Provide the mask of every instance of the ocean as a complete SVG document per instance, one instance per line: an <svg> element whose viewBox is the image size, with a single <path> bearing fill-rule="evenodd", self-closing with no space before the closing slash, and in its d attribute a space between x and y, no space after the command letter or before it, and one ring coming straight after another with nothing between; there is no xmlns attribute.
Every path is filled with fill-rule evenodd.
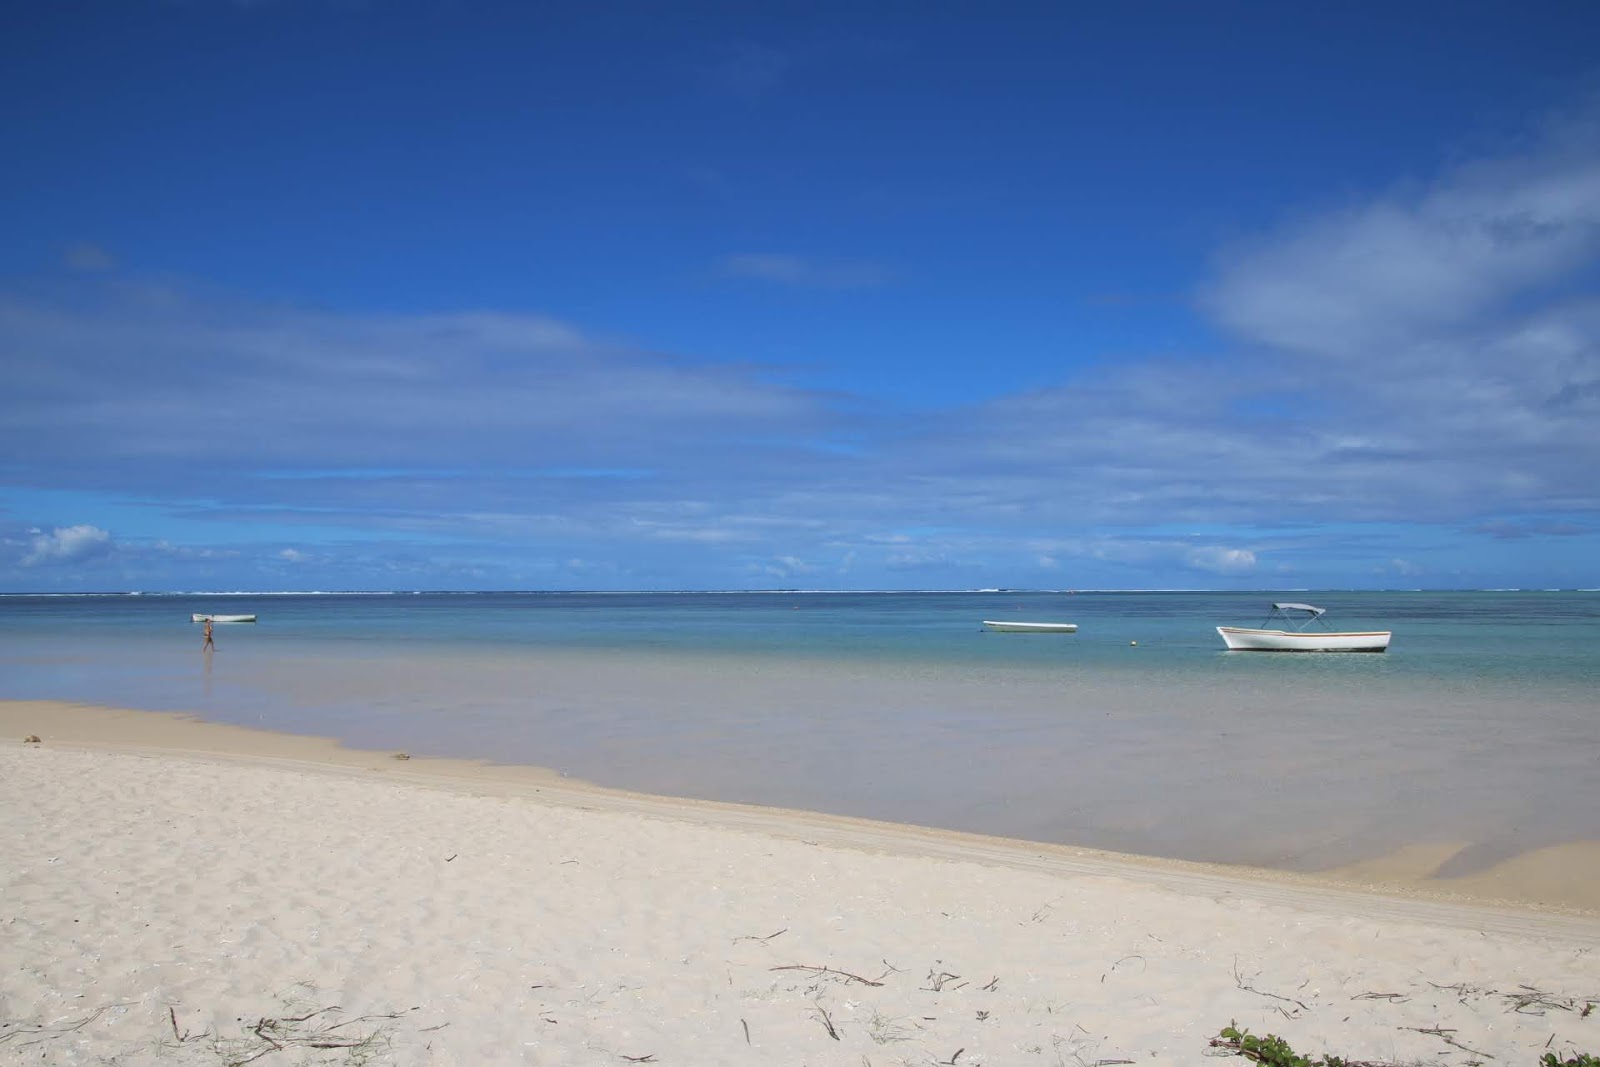
<svg viewBox="0 0 1600 1067"><path fill-rule="evenodd" d="M599 784L651 793L795 808L1150 855L1308 871L1328 869L1421 843L1463 845L1441 874L1470 873L1535 847L1600 839L1600 591L1364 592L776 592L706 593L135 594L0 597L0 698L60 700L188 712L213 721L334 737L352 746L543 766ZM1224 652L1215 625L1260 625L1274 599L1322 605L1335 629L1393 629L1388 654L1304 655ZM998 634L982 630L984 618L1077 622L1075 635ZM257 614L258 624L216 626L216 652L203 655L191 612Z"/></svg>

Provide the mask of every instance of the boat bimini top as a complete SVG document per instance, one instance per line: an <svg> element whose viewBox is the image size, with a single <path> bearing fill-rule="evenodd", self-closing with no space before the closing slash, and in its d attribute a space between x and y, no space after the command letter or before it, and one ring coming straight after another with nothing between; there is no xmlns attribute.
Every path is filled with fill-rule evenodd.
<svg viewBox="0 0 1600 1067"><path fill-rule="evenodd" d="M1297 630L1302 630L1316 622L1323 629L1328 629L1327 624L1320 618L1326 613L1326 609L1302 603L1286 602L1272 604L1272 611L1262 625L1264 627L1275 620L1292 625Z"/></svg>

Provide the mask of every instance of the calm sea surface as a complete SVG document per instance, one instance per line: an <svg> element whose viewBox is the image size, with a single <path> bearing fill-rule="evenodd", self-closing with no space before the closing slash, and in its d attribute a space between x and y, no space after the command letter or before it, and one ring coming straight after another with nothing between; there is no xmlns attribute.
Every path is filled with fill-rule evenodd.
<svg viewBox="0 0 1600 1067"><path fill-rule="evenodd" d="M0 596L0 698L67 700L191 712L212 720L336 737L354 746L542 765L603 784L657 793L792 807L1141 853L1314 871L1426 841L1470 844L1443 873L1465 873L1536 846L1600 838L1600 592L972 593L409 594ZM1300 655L1223 652L1216 624L1259 625L1273 599L1318 603L1337 629L1393 629L1388 655ZM985 633L982 619L1074 621L1075 636ZM203 656L194 611L258 614L259 624L216 627L217 652Z"/></svg>

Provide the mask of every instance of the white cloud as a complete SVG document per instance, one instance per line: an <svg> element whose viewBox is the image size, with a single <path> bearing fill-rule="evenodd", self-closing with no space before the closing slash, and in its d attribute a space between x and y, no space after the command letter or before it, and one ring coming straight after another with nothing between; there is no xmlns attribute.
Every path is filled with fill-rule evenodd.
<svg viewBox="0 0 1600 1067"><path fill-rule="evenodd" d="M983 569L1048 574L1159 574L1174 582L1196 568L1237 579L1290 567L1309 576L1321 563L1310 549L1262 533L1282 524L1434 523L1483 543L1569 533L1560 549L1594 534L1600 512L1600 303L1589 284L1600 269L1600 138L1554 137L1525 157L1459 168L1414 193L1385 195L1265 234L1221 265L1203 304L1245 343L1211 358L1133 358L1026 392L932 414L887 414L888 404L796 388L778 367L667 358L543 316L484 312L406 316L333 313L230 300L179 285L142 285L82 274L48 300L37 289L0 291L0 347L8 377L0 398L0 454L29 457L6 474L15 486L134 493L192 521L321 526L424 544L452 539L551 562L574 557L627 570L642 558L745 575L792 560L846 559L864 584L897 568L922 569L934 583ZM878 285L882 268L770 253L728 257L724 273L784 285ZM1372 546L1360 573L1418 555L1413 545ZM95 548L50 536L27 557L41 561Z"/></svg>
<svg viewBox="0 0 1600 1067"><path fill-rule="evenodd" d="M611 469L626 457L650 456L649 468L728 439L778 433L797 439L826 427L833 417L817 395L760 381L760 367L694 364L595 341L563 323L537 316L486 314L407 316L344 315L216 301L168 286L90 285L52 303L0 297L0 347L7 359L8 388L0 398L0 450L31 455L39 466L119 463L147 478L162 471L176 484L228 480L242 463L253 469L504 467L537 456L541 467Z"/></svg>
<svg viewBox="0 0 1600 1067"><path fill-rule="evenodd" d="M1249 549L1231 548L1216 546L1197 547L1189 552L1187 558L1188 565L1193 568L1214 573L1230 575L1247 573L1255 569L1258 561L1255 553Z"/></svg>
<svg viewBox="0 0 1600 1067"><path fill-rule="evenodd" d="M1301 222L1231 254L1220 277L1203 293L1203 304L1225 325L1245 338L1282 351L1353 358L1364 366L1392 364L1400 350L1439 339L1439 331L1481 323L1528 289L1560 280L1600 251L1600 122L1591 116L1551 131L1542 145L1529 155L1463 166L1418 192L1397 194Z"/></svg>
<svg viewBox="0 0 1600 1067"><path fill-rule="evenodd" d="M48 533L35 531L30 552L21 560L24 566L80 563L108 555L114 547L111 535L106 531L91 525L81 524L68 527L58 527Z"/></svg>
<svg viewBox="0 0 1600 1067"><path fill-rule="evenodd" d="M773 559L763 566L759 568L761 572L770 577L784 579L792 578L812 572L814 568L804 560L791 555L783 555Z"/></svg>

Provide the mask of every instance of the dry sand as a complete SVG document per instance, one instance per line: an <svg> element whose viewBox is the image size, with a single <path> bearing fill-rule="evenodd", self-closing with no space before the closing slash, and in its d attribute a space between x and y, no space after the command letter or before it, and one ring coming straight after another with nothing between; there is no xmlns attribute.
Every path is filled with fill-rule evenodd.
<svg viewBox="0 0 1600 1067"><path fill-rule="evenodd" d="M791 812L676 801L597 789L534 771L352 752L327 742L200 723L178 716L14 702L0 708L0 1062L59 1064L391 1063L408 1064L1019 1064L1198 1063L1224 1024L1283 1035L1301 1052L1388 1062L1534 1064L1542 1053L1599 1050L1600 917L1576 910L1493 907L1431 895L1367 892L1317 880L1149 860ZM1583 868L1536 856L1533 864L1560 884ZM1437 859L1424 850L1394 862L1422 867Z"/></svg>

